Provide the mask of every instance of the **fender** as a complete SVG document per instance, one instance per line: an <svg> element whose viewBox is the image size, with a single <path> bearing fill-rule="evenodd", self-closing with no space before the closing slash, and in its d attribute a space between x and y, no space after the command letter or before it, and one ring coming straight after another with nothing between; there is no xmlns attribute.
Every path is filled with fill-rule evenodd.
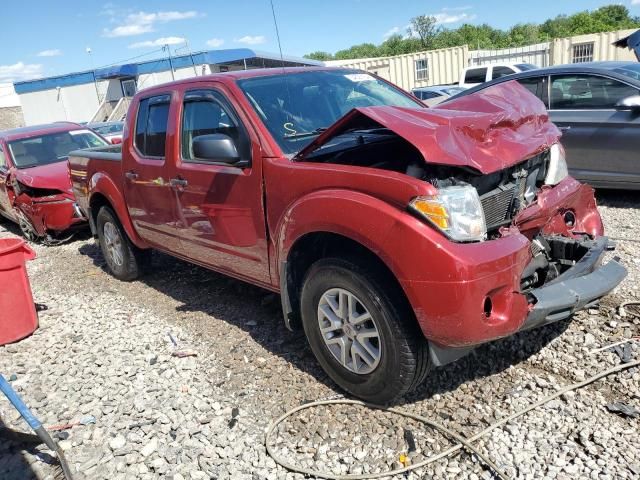
<svg viewBox="0 0 640 480"><path fill-rule="evenodd" d="M385 246L386 238L398 223L407 222L413 223L418 221L396 206L367 194L351 190L341 189L325 189L308 194L293 203L281 218L277 227L277 248L278 258L276 264L278 269L288 257L291 249L297 240L310 233L324 232L339 234L361 244L379 257L398 279L403 278L404 272L401 266ZM336 215L328 215L328 212L339 213Z"/></svg>
<svg viewBox="0 0 640 480"><path fill-rule="evenodd" d="M90 206L95 194L100 194L106 197L111 206L114 210L126 233L133 244L140 248L150 248L138 235L132 223L126 207L125 200L121 191L115 184L109 175L102 172L97 172L91 178L89 182L89 204Z"/></svg>

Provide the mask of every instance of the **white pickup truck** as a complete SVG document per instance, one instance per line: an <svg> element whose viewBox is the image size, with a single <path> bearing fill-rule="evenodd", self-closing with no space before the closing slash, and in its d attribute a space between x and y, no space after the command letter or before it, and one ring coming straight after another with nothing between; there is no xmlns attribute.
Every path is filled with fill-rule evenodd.
<svg viewBox="0 0 640 480"><path fill-rule="evenodd" d="M465 88L469 88L485 82L516 73L535 69L539 67L527 63L507 64L497 63L480 66L474 66L465 68L462 72L459 82L459 86Z"/></svg>

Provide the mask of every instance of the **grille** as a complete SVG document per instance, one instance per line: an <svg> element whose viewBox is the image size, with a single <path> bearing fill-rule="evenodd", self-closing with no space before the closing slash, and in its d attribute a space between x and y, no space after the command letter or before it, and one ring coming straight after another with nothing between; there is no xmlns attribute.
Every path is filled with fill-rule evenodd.
<svg viewBox="0 0 640 480"><path fill-rule="evenodd" d="M496 193L492 192L481 198L481 202L486 220L487 230L490 230L499 226L511 217L510 213L516 187L514 187L499 191Z"/></svg>

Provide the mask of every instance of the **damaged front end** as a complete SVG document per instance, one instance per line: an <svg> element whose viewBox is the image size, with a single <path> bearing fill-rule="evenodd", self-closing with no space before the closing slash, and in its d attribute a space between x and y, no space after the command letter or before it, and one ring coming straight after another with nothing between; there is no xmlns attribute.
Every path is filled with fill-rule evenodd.
<svg viewBox="0 0 640 480"><path fill-rule="evenodd" d="M13 214L24 236L30 241L51 245L62 243L73 237L76 227L82 227L86 220L77 206L73 193L51 188L41 188L27 185L19 180L19 175L12 177L9 199L13 207Z"/></svg>
<svg viewBox="0 0 640 480"><path fill-rule="evenodd" d="M436 255L449 256L451 267L428 278L419 273L414 277L399 280L409 297L423 332L430 341L434 364L443 364L454 360L479 344L568 317L577 310L594 303L618 285L626 275L626 270L615 258L604 266L601 259L613 246L604 235L592 188L569 177L558 130L549 120L543 104L516 82L507 82L432 109L423 110L394 107L371 107L354 109L321 134L295 157L296 161L329 163L388 170L407 175L432 186L429 194L408 199L408 211L443 235L450 243L437 241ZM433 260L419 257L417 272L433 270Z"/></svg>

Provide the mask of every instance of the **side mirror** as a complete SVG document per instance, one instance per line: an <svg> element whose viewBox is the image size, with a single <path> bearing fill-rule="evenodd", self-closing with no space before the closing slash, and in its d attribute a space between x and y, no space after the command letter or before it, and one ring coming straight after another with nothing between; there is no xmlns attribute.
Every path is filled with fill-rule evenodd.
<svg viewBox="0 0 640 480"><path fill-rule="evenodd" d="M631 95L633 96L626 97L618 101L615 106L616 110L624 110L636 112L640 112L640 95Z"/></svg>
<svg viewBox="0 0 640 480"><path fill-rule="evenodd" d="M213 134L201 135L194 138L192 142L193 152L195 158L209 161L213 163L217 163L230 165L234 165L240 162L240 156L232 138L226 134Z"/></svg>

